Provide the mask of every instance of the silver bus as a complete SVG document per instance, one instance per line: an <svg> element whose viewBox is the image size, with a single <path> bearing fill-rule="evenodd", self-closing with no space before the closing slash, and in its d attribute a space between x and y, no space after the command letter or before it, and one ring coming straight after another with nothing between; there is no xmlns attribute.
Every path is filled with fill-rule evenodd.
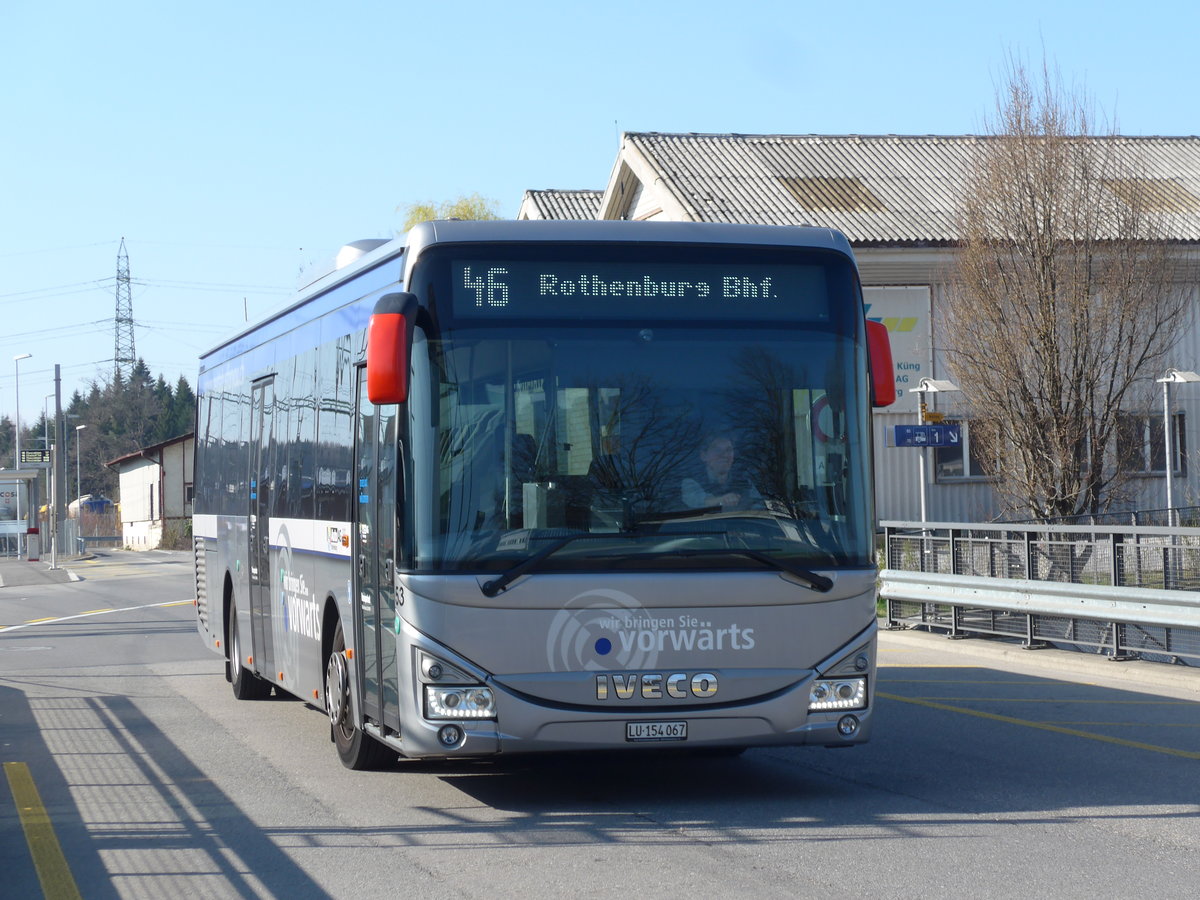
<svg viewBox="0 0 1200 900"><path fill-rule="evenodd" d="M198 631L223 657L235 697L248 701L282 690L326 710L339 757L350 768L369 768L405 757L477 757L541 751L682 748L735 752L748 746L810 744L839 747L865 742L871 729L877 655L870 409L895 397L886 330L865 320L857 269L845 237L825 229L674 223L437 221L418 226L403 240L381 243L299 293L285 309L220 344L201 358L196 439L194 521Z"/></svg>

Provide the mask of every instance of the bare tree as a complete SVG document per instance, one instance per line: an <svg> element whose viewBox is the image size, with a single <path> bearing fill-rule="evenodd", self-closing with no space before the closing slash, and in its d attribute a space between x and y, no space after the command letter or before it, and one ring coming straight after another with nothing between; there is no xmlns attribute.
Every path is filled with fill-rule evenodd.
<svg viewBox="0 0 1200 900"><path fill-rule="evenodd" d="M736 376L724 392L727 418L735 427L741 455L750 462L752 480L761 495L782 504L794 504L796 492L796 473L789 470L788 461L794 458L794 449L789 453L789 424L793 424L789 401L795 385L805 383L796 370L774 354L761 349L747 347L738 352L735 358Z"/></svg>
<svg viewBox="0 0 1200 900"><path fill-rule="evenodd" d="M1130 468L1117 437L1125 415L1148 412L1148 391L1186 321L1188 301L1174 279L1162 185L1149 176L1134 142L1111 131L1094 134L1090 101L1043 66L1040 81L1033 84L1023 66L1013 61L997 102L996 118L978 145L961 208L962 245L941 321L948 362L969 403L972 439L993 466L1004 511L1039 519L1099 512L1120 496Z"/></svg>
<svg viewBox="0 0 1200 900"><path fill-rule="evenodd" d="M602 487L637 496L658 512L678 504L680 474L686 472L700 442L700 429L690 405L673 403L650 375L631 373L596 380L590 387L596 395L603 387L611 390L612 402L590 404L591 427L594 434L604 435L599 458Z"/></svg>

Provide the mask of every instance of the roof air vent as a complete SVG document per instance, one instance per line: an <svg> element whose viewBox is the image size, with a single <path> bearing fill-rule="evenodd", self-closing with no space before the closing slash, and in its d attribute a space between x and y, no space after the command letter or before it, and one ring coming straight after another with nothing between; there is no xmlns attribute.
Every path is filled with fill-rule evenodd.
<svg viewBox="0 0 1200 900"><path fill-rule="evenodd" d="M340 269L352 263L373 250L389 242L389 239L366 239L352 242L344 245L335 257L335 268Z"/></svg>

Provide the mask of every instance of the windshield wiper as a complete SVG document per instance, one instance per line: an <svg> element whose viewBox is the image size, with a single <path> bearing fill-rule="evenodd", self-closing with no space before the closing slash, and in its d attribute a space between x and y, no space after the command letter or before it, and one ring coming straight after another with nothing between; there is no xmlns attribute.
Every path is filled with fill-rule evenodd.
<svg viewBox="0 0 1200 900"><path fill-rule="evenodd" d="M674 511L655 511L646 515L637 522L638 527L661 524L674 521L701 518L718 515L724 511L721 506L710 506Z"/></svg>
<svg viewBox="0 0 1200 900"><path fill-rule="evenodd" d="M561 537L502 573L496 578L486 582L480 587L486 597L494 597L520 576L535 568L543 561L567 545L576 541L589 539L626 540L642 538L646 535L635 533L593 533L581 532Z"/></svg>
<svg viewBox="0 0 1200 900"><path fill-rule="evenodd" d="M495 597L520 576L535 569L545 560L569 544L579 540L595 539L622 540L634 540L656 535L623 532L619 533L579 533L563 536L481 586L482 593L488 597ZM803 567L776 558L758 550L747 548L726 547L707 549L674 549L649 555L678 556L696 556L741 555L774 569L793 575L808 583L811 588L820 592L828 592L833 587L833 580ZM668 535L673 538L684 536L696 536L711 537L709 533L695 533L681 532Z"/></svg>
<svg viewBox="0 0 1200 900"><path fill-rule="evenodd" d="M662 552L661 555L682 556L703 556L739 555L752 559L769 567L795 576L806 582L813 589L824 593L832 589L834 582L829 578L813 571L772 556L765 552L751 548L728 547L724 548L700 549L674 549Z"/></svg>

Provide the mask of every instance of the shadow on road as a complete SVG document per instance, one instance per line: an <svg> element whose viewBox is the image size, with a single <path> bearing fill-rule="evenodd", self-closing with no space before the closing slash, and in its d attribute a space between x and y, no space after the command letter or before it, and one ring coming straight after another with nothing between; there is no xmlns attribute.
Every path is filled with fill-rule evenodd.
<svg viewBox="0 0 1200 900"><path fill-rule="evenodd" d="M650 846L904 841L994 837L994 824L1047 827L1073 821L1129 822L1129 830L1183 845L1200 845L1200 814L1192 796L1196 761L1187 754L1198 739L1200 704L1094 685L1074 684L978 667L881 668L874 741L846 751L805 748L753 749L736 758L715 758L679 751L511 757L483 762L400 762L384 772L345 772L328 746L324 713L286 702L244 706L237 726L277 730L279 747L290 746L330 769L310 789L325 781L340 794L353 792L357 825L330 816L315 824L297 802L285 820L259 826L126 697L58 695L27 700L20 690L0 687L0 721L16 725L6 757L29 761L79 882L89 884L88 896L108 898L124 894L171 896L185 885L189 894L322 898L327 895L285 850L296 847L378 851L375 864L387 868L391 850L406 847L435 852L539 846L631 845ZM12 850L15 818L5 809L5 848L0 860L25 873L30 865ZM430 794L430 776L456 789L442 806L413 800Z"/></svg>
<svg viewBox="0 0 1200 900"><path fill-rule="evenodd" d="M58 696L27 698L21 690L0 685L0 722L4 722L4 760L28 763L76 881L85 897L102 899L123 896L177 896L202 894L251 898L264 896L322 898L328 896L254 823L125 697ZM0 815L3 831L4 896L37 897L41 892L10 795Z"/></svg>

